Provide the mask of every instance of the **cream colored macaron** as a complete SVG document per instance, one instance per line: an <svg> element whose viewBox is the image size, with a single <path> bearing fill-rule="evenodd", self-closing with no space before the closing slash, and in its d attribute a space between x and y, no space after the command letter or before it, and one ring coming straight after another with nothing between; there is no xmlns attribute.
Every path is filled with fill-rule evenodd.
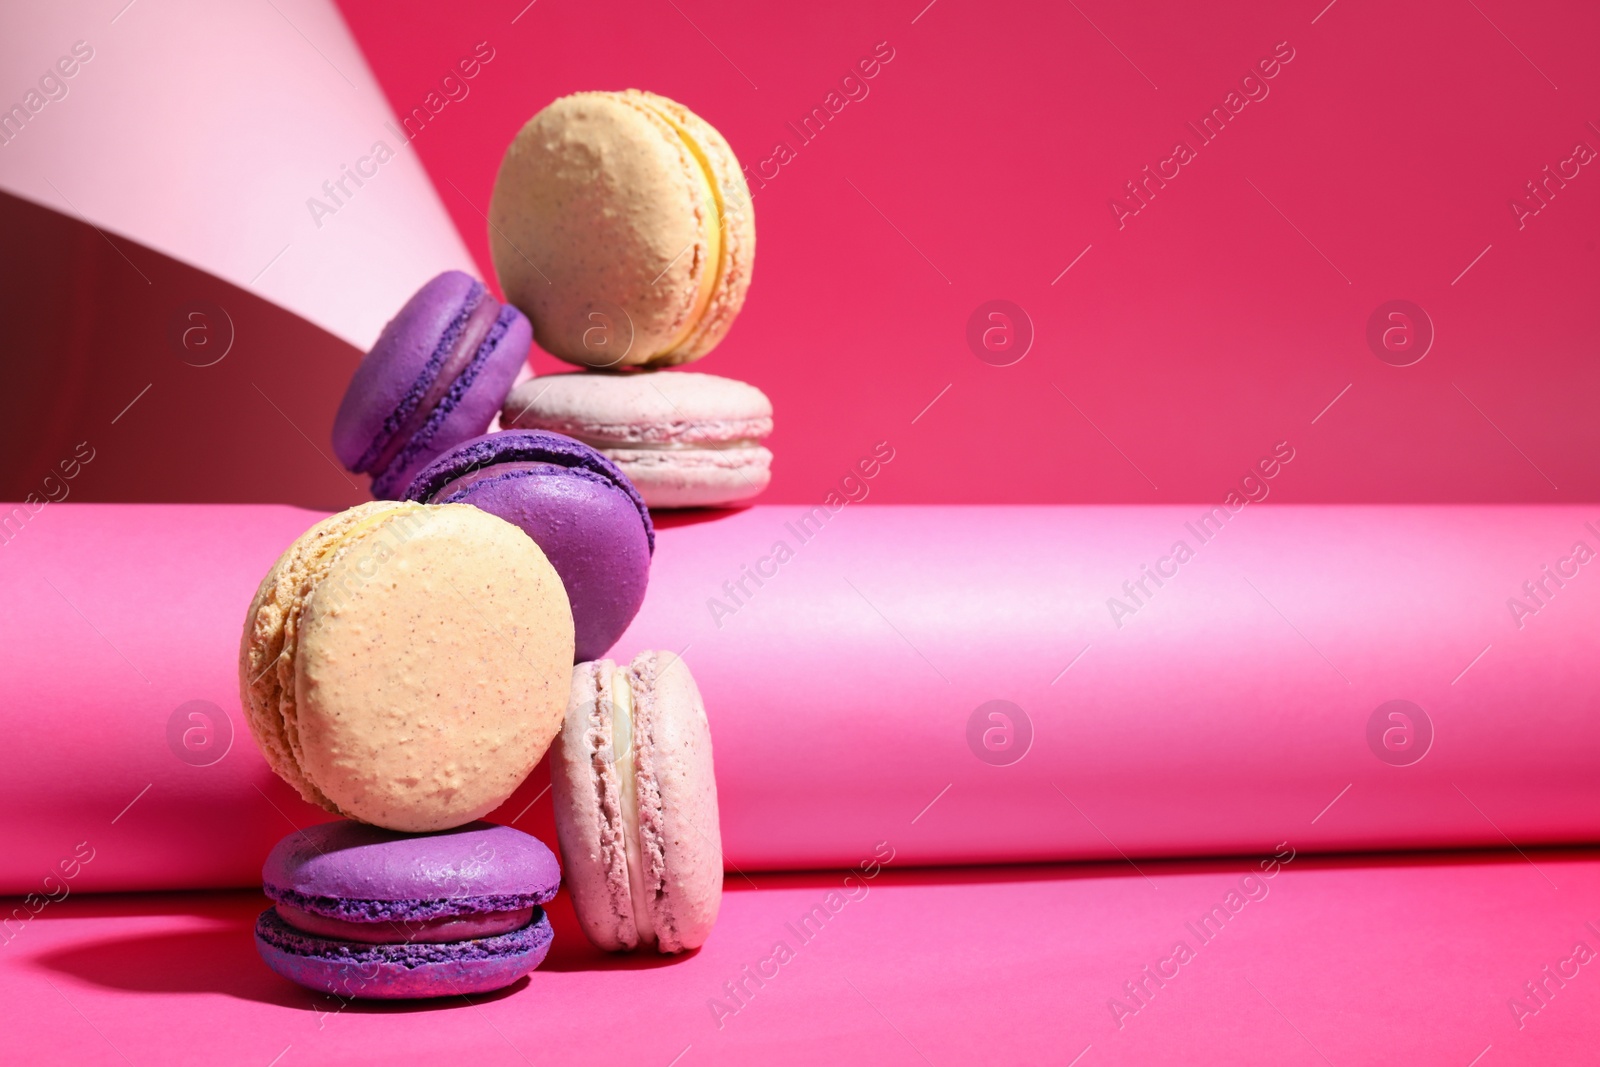
<svg viewBox="0 0 1600 1067"><path fill-rule="evenodd" d="M734 153L719 132L682 105L652 93L630 90L618 92L581 92L556 100L531 118L506 148L489 207L489 237L494 267L507 299L529 316L538 345L563 360L590 367L665 366L699 360L723 338L741 307L750 282L755 246L754 218L748 189Z"/></svg>
<svg viewBox="0 0 1600 1067"><path fill-rule="evenodd" d="M516 526L470 506L379 501L358 506L319 522L293 543L266 575L246 615L239 658L241 698L253 736L273 769L311 803L347 817L395 830L417 832L444 830L481 818L508 798L545 752L560 727L568 697L574 646L573 619L563 583L538 546Z"/></svg>

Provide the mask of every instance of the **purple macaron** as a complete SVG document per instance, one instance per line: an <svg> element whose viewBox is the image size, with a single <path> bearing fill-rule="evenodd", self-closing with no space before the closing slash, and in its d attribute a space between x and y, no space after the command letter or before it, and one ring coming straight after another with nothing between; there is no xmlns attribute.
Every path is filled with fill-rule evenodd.
<svg viewBox="0 0 1600 1067"><path fill-rule="evenodd" d="M637 613L645 594L655 539L649 511L630 481L596 449L558 433L534 430L507 430L460 443L424 468L406 491L405 499L427 503L468 503L519 526L539 545L563 581L575 619L575 662L599 659L611 648Z"/></svg>
<svg viewBox="0 0 1600 1067"><path fill-rule="evenodd" d="M340 819L291 834L274 846L263 867L263 890L276 903L258 918L255 931L257 949L273 971L303 986L347 998L401 999L479 993L505 987L539 966L549 950L553 931L541 906L556 894L560 880L559 861L541 841L514 828L479 821L441 833L411 835Z"/></svg>
<svg viewBox="0 0 1600 1067"><path fill-rule="evenodd" d="M500 409L528 353L532 336L530 323L517 308L497 302L481 283L460 271L446 271L425 284L390 321L355 372L335 417L332 440L335 453L348 470L370 474L375 497L396 500L422 466L449 447L484 432Z"/></svg>

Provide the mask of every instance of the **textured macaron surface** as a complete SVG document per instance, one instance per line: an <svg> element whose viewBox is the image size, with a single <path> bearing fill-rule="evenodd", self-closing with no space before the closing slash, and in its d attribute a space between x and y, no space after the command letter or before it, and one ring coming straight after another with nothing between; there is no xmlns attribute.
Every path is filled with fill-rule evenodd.
<svg viewBox="0 0 1600 1067"><path fill-rule="evenodd" d="M559 576L536 544L516 527L474 507L375 501L329 517L295 541L265 578L247 615L240 652L241 693L253 735L273 769L311 802L342 815L391 829L415 832L449 829L480 818L507 798L545 752L563 717L573 645L572 613Z"/></svg>
<svg viewBox="0 0 1600 1067"><path fill-rule="evenodd" d="M748 502L765 490L771 481L772 452L758 444L731 448L667 449L606 448L607 454L632 480L651 507L660 509L733 506Z"/></svg>
<svg viewBox="0 0 1600 1067"><path fill-rule="evenodd" d="M628 669L633 695L639 830L645 860L645 895L650 904L658 946L667 953L700 946L711 930L720 907L723 873L719 815L709 725L700 692L683 659L672 652L648 651L637 655Z"/></svg>
<svg viewBox="0 0 1600 1067"><path fill-rule="evenodd" d="M398 427L400 421L432 381L444 340L462 322L481 285L461 271L446 271L423 285L385 326L378 339L359 364L335 416L332 441L335 454L346 467L362 472Z"/></svg>
<svg viewBox="0 0 1600 1067"><path fill-rule="evenodd" d="M480 282L459 271L446 271L426 283L388 323L353 375L335 418L332 439L335 454L348 469L372 475L374 493L381 498L398 497L418 469L441 450L486 430L526 357L531 340L531 326L516 307L498 305ZM474 312L487 302L489 320L475 323ZM457 351L465 343L471 351Z"/></svg>
<svg viewBox="0 0 1600 1067"><path fill-rule="evenodd" d="M552 750L551 769L552 802L567 886L578 918L589 940L602 949L614 951L636 948L639 942L639 927L633 912L622 776L616 763L625 751L613 729L615 662L606 659L580 663L573 668L569 707L560 734Z"/></svg>
<svg viewBox="0 0 1600 1067"><path fill-rule="evenodd" d="M328 917L353 922L417 922L455 916L511 911L543 904L555 895L561 878L557 858L543 842L511 827L482 822L424 835L405 834L347 820L337 820L294 832L279 841L269 854L262 871L264 893L272 899Z"/></svg>
<svg viewBox="0 0 1600 1067"><path fill-rule="evenodd" d="M755 248L754 218L747 187L733 151L717 131L683 106L654 94L629 90L621 92L584 92L560 98L536 114L514 138L501 163L489 209L491 255L506 297L530 316L537 342L556 357L587 366L671 365L700 358L721 340L740 309L748 289Z"/></svg>
<svg viewBox="0 0 1600 1067"><path fill-rule="evenodd" d="M513 523L539 544L563 581L573 613L576 659L602 656L617 640L640 609L647 588L654 530L645 503L625 476L599 452L568 437L543 431L509 430L468 441L446 453L419 474L408 493L412 499L472 505Z"/></svg>
<svg viewBox="0 0 1600 1067"><path fill-rule="evenodd" d="M529 380L513 390L502 411L502 425L552 430L600 446L628 445L686 445L761 440L773 431L773 410L769 398L756 387L737 380L697 372L673 371L654 373L562 373Z"/></svg>
<svg viewBox="0 0 1600 1067"><path fill-rule="evenodd" d="M646 651L622 669L608 659L575 666L567 718L552 754L552 789L558 835L568 885L580 923L596 946L618 951L652 940L662 952L678 952L704 944L719 911L723 879L720 828L709 725L697 686L682 659L671 652ZM631 708L627 743L619 738L618 708Z"/></svg>
<svg viewBox="0 0 1600 1067"><path fill-rule="evenodd" d="M541 428L567 434L598 448L625 474L652 508L723 506L748 501L770 484L772 453L758 442L772 432L772 406L763 392L745 382L686 370L657 372L555 374L531 380L513 390L502 413L502 424Z"/></svg>
<svg viewBox="0 0 1600 1067"><path fill-rule="evenodd" d="M512 463L544 463L570 471L588 474L612 487L632 505L647 535L651 552L654 547L654 533L647 507L627 478L599 451L564 434L523 430L508 430L497 433L483 435L460 444L419 472L406 494L408 500L443 503L447 500L434 498L452 482L477 472Z"/></svg>

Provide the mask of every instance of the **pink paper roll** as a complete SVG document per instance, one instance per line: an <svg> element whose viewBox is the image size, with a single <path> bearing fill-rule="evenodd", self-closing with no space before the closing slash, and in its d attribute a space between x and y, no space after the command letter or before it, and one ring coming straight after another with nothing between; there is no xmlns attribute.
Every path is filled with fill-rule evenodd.
<svg viewBox="0 0 1600 1067"><path fill-rule="evenodd" d="M838 513L762 507L662 529L645 608L616 650L623 657L649 646L681 651L702 687L713 724L727 863L736 869L852 866L888 838L905 864L1259 852L1284 839L1305 850L1588 842L1600 835L1600 699L1599 508L1576 506L1503 507L1253 506L1229 517L1197 506L1032 508L850 507ZM0 782L8 848L0 851L0 890L118 889L252 884L272 840L321 816L274 779L251 744L238 709L234 662L240 621L261 574L318 514L275 506L47 505L0 549L0 656L9 690L0 711L12 764ZM545 828L542 769L496 817Z"/></svg>

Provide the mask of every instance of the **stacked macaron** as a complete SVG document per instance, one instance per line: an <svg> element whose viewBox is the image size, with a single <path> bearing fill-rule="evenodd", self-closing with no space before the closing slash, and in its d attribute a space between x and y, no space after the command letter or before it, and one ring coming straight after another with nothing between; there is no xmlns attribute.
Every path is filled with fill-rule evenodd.
<svg viewBox="0 0 1600 1067"><path fill-rule="evenodd" d="M270 967L296 982L340 996L411 997L477 992L506 985L540 964L551 940L542 905L554 895L560 871L549 849L528 834L474 822L504 802L542 757L564 720L574 642L573 620L562 581L538 545L513 525L468 505L377 501L318 522L291 545L266 575L246 615L239 656L241 699L253 736L273 770L311 803L346 818L285 837L267 859L262 882L275 904L257 920L256 945Z"/></svg>
<svg viewBox="0 0 1600 1067"><path fill-rule="evenodd" d="M753 265L756 232L749 193L733 151L714 128L683 106L652 93L582 92L558 99L530 119L506 150L492 194L489 222L492 262L509 303L501 306L477 280L449 271L426 283L391 321L358 367L335 420L334 453L353 472L370 474L375 497L404 498L421 468L452 448L491 429L498 415L499 427L554 431L585 441L626 472L646 505L655 508L721 506L749 501L770 483L771 454L760 442L772 431L772 404L756 387L707 374L670 373L660 370L701 359L723 339L745 301ZM548 352L585 370L526 381L513 392L534 340Z"/></svg>
<svg viewBox="0 0 1600 1067"><path fill-rule="evenodd" d="M275 904L257 920L256 937L260 953L274 971L304 986L348 998L399 999L486 992L507 986L540 965L548 952L554 935L541 906L557 895L561 868L545 844L512 828L479 822L431 835L407 835L348 821L335 821L286 837L271 851L263 869L263 890Z"/></svg>
<svg viewBox="0 0 1600 1067"><path fill-rule="evenodd" d="M656 373L704 357L723 339L746 298L752 275L756 233L750 195L735 155L721 134L686 107L653 93L630 91L577 93L557 100L535 115L517 134L502 160L489 208L491 253L506 296L529 316L538 345L559 358L590 370L525 383L508 398L501 425L566 432L596 446L630 475L650 507L728 506L757 496L770 482L771 453L758 442L771 432L771 402L755 387L705 374Z"/></svg>
<svg viewBox="0 0 1600 1067"><path fill-rule="evenodd" d="M649 512L630 480L598 451L572 438L542 431L512 430L475 437L444 453L420 471L406 492L409 499L430 504L469 504L514 524L539 545L562 580L571 604L575 628L575 659L596 659L612 647L636 614L645 594L655 537Z"/></svg>
<svg viewBox="0 0 1600 1067"><path fill-rule="evenodd" d="M753 265L755 233L749 193L735 155L718 131L685 107L656 94L629 90L621 92L580 92L556 100L526 122L505 151L489 205L489 235L494 265L509 300L527 312L541 347L567 362L590 367L661 367L701 359L724 337L745 300ZM605 321L606 312L623 311L622 321Z"/></svg>
<svg viewBox="0 0 1600 1067"><path fill-rule="evenodd" d="M721 902L722 860L708 718L688 667L669 653L642 652L626 667L604 658L640 609L655 543L650 508L726 505L755 497L770 481L772 405L754 386L705 374L661 370L702 358L726 335L749 290L755 238L748 191L730 147L710 125L666 98L631 90L566 96L536 114L507 149L491 200L491 248L506 304L468 275L449 270L425 284L389 323L356 371L333 424L334 452L351 471L370 474L375 500L319 522L292 544L264 579L248 611L239 656L241 696L253 735L272 769L311 803L343 818L285 837L265 862L263 888L274 903L257 921L256 945L269 966L291 980L335 995L398 998L481 992L511 983L543 961L553 934L543 910L562 878L553 853L526 833L479 821L508 799L550 747L557 834L577 917L598 947L682 952L704 943ZM525 365L533 340L584 371L533 378Z"/></svg>
<svg viewBox="0 0 1600 1067"><path fill-rule="evenodd" d="M651 507L672 508L740 503L763 490L770 480L771 452L759 443L772 429L771 406L764 394L746 382L694 372L611 374L578 371L530 379L513 390L502 415L503 425L538 428L567 435L599 450L625 473Z"/></svg>
<svg viewBox="0 0 1600 1067"><path fill-rule="evenodd" d="M561 849L568 861L575 908L590 939L607 950L652 945L667 953L698 947L714 922L721 889L721 858L709 729L697 688L681 660L651 651L620 671L610 661L573 663L576 630L570 586L591 599L586 642L608 648L642 596L650 530L643 506L623 476L593 450L559 435L517 431L470 440L419 474L423 500L369 502L320 521L290 545L262 581L246 615L239 653L240 696L253 737L273 770L311 803L344 818L286 836L266 859L262 885L274 903L256 922L256 946L271 968L295 982L342 997L405 998L475 993L508 985L540 965L553 938L543 907L556 893L561 870L549 848L523 832L478 821L508 799L559 736L553 772ZM476 505L486 495L523 522L518 526ZM633 585L605 573L633 567Z"/></svg>
<svg viewBox="0 0 1600 1067"><path fill-rule="evenodd" d="M351 472L370 474L375 497L399 498L422 465L455 444L486 431L527 358L531 337L529 321L515 306L498 304L481 283L458 271L447 271L426 283L389 323L358 367L337 412L333 429L333 451Z"/></svg>

